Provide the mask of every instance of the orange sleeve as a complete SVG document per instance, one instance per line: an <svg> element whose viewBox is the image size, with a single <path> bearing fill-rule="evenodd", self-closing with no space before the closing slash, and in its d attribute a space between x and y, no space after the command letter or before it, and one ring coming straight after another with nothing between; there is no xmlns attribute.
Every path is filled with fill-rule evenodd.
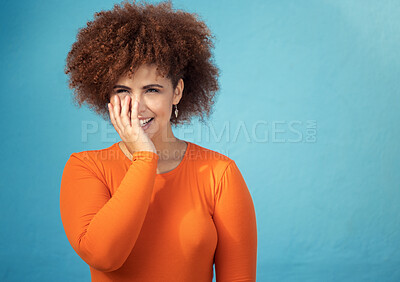
<svg viewBox="0 0 400 282"><path fill-rule="evenodd" d="M133 154L132 163L117 189L112 197L105 183L93 171L88 164L74 153L67 162L62 175L60 195L60 213L66 235L71 245L78 255L88 264L95 269L106 272L115 270L121 267L133 249L143 224L150 202L156 174L158 154L148 151L140 151Z"/></svg>
<svg viewBox="0 0 400 282"><path fill-rule="evenodd" d="M256 281L257 245L257 232L255 211L251 195L243 178L239 170L234 161L230 161L215 192L215 207L213 219L218 233L218 240L215 257L216 282L233 281Z"/></svg>

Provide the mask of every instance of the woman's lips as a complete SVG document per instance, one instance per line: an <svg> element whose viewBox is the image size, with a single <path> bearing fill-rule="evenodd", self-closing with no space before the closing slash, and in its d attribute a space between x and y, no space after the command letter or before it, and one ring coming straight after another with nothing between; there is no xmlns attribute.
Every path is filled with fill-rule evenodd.
<svg viewBox="0 0 400 282"><path fill-rule="evenodd" d="M147 130L150 126L154 120L154 119L153 117L150 121L143 126L142 127L143 130Z"/></svg>

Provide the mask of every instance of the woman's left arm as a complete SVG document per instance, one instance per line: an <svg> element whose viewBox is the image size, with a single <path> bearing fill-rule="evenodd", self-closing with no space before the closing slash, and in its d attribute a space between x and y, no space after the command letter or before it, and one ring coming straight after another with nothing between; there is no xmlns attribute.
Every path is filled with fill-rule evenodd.
<svg viewBox="0 0 400 282"><path fill-rule="evenodd" d="M251 196L243 177L234 161L231 161L226 168L215 192L215 205L213 218L218 234L218 240L215 257L216 282L232 281L256 281L257 245L257 231L255 210Z"/></svg>

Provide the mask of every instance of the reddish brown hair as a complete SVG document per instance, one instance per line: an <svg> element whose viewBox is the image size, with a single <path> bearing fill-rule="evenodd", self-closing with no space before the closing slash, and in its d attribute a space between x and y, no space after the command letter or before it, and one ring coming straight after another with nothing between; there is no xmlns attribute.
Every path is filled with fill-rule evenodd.
<svg viewBox="0 0 400 282"><path fill-rule="evenodd" d="M112 89L120 76L128 72L133 73L137 67L143 64L157 64L158 74L167 76L175 89L180 78L184 79L184 89L182 97L178 105L179 113L178 119L171 115L171 124L188 123L193 116L199 116L201 121L210 115L216 92L219 90L218 80L219 70L213 63L211 49L215 47L212 41L214 37L204 22L200 20L198 15L194 13L188 13L181 10L174 11L170 0L156 5L124 1L120 5L116 4L112 10L95 13L93 21L87 22L87 26L79 30L76 41L68 54L66 61L65 73L69 76L69 87L74 90L74 102L81 106L84 102L93 110L105 119L110 119L107 107Z"/></svg>

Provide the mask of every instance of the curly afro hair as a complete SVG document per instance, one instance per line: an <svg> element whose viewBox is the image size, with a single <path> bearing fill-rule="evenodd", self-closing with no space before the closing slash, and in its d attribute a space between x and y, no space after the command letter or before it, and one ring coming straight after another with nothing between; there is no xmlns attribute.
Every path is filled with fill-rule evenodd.
<svg viewBox="0 0 400 282"><path fill-rule="evenodd" d="M215 95L219 88L218 81L219 69L214 65L211 50L214 46L212 41L214 37L204 22L200 20L198 15L194 13L188 13L181 10L174 11L170 0L153 5L142 2L138 3L125 1L115 5L112 10L95 13L93 21L87 22L87 26L80 29L68 55L66 61L65 73L69 76L69 87L74 90L74 103L80 107L86 102L89 107L105 119L110 119L107 107L112 89L120 76L128 73L132 73L143 64L155 64L157 68L157 73L170 79L174 90L180 78L184 79L184 90L179 105L179 117L171 116L171 124L175 125L189 122L193 116L199 116L201 121L210 116L212 106L215 102Z"/></svg>

